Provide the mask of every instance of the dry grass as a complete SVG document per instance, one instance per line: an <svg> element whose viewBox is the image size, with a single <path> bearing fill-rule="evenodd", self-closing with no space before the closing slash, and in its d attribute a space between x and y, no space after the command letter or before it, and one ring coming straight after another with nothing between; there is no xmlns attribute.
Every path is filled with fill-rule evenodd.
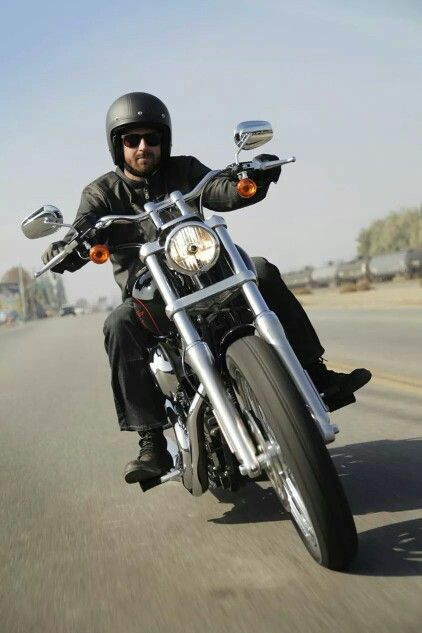
<svg viewBox="0 0 422 633"><path fill-rule="evenodd" d="M372 290L373 288L373 286L366 280L361 280L356 283L356 290L359 291L365 291Z"/></svg>
<svg viewBox="0 0 422 633"><path fill-rule="evenodd" d="M367 291L372 289L371 284L366 280L361 280L357 282L352 282L344 284L339 287L339 292L342 294L353 292Z"/></svg>
<svg viewBox="0 0 422 633"><path fill-rule="evenodd" d="M381 309L386 308L418 306L422 308L422 285L421 280L417 279L407 280L401 283L387 283L373 284L370 292L351 291L341 294L338 289L315 289L312 295L301 297L299 299L304 306L313 307L354 308L376 308Z"/></svg>
<svg viewBox="0 0 422 633"><path fill-rule="evenodd" d="M354 283L348 283L341 285L339 288L339 292L342 294L354 292L356 292L357 288L356 284Z"/></svg>
<svg viewBox="0 0 422 633"><path fill-rule="evenodd" d="M296 288L293 290L292 291L294 295L308 295L313 294L313 291L308 287L304 287L302 288Z"/></svg>

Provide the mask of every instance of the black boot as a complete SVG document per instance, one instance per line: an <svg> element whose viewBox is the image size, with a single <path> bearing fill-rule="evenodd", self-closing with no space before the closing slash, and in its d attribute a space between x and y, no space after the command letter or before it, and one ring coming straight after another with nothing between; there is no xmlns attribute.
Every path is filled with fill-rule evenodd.
<svg viewBox="0 0 422 633"><path fill-rule="evenodd" d="M331 412L346 405L355 402L354 392L368 383L372 376L371 372L364 368L359 368L354 370L348 374L336 372L327 368L324 363L323 359L319 359L317 362L306 368L311 378L325 403Z"/></svg>
<svg viewBox="0 0 422 633"><path fill-rule="evenodd" d="M141 437L139 442L140 450L138 458L128 463L125 468L124 473L126 483L135 483L158 477L170 471L173 466L173 458L167 450L167 443L161 428L138 432Z"/></svg>

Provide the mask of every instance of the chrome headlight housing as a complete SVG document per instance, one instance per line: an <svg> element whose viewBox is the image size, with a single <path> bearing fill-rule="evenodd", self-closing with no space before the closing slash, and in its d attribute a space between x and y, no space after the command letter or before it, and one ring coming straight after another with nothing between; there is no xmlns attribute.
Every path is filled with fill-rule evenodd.
<svg viewBox="0 0 422 633"><path fill-rule="evenodd" d="M176 227L168 236L165 243L165 252L168 264L172 268L184 274L193 275L208 271L216 262L219 256L220 248L220 243L215 233L208 227L198 222L199 223L184 223Z"/></svg>

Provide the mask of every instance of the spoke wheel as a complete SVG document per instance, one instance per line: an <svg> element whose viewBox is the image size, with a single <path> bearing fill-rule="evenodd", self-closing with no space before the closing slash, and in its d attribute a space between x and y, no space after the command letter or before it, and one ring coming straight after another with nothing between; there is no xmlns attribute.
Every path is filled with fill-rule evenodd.
<svg viewBox="0 0 422 633"><path fill-rule="evenodd" d="M357 538L353 518L332 461L309 413L294 385L271 347L264 341L256 336L247 336L233 343L227 351L226 361L239 408L256 446L261 466L266 473L283 507L289 514L299 534L312 557L320 564L333 569L344 569L354 557L357 546Z"/></svg>
<svg viewBox="0 0 422 633"><path fill-rule="evenodd" d="M242 404L242 409L246 416L250 430L254 438L261 455L261 464L284 508L291 516L306 543L309 550L317 562L321 563L322 557L318 541L312 522L297 486L292 472L283 456L283 451L273 432L271 427L245 378L237 370L237 376L235 382L235 391L238 399Z"/></svg>

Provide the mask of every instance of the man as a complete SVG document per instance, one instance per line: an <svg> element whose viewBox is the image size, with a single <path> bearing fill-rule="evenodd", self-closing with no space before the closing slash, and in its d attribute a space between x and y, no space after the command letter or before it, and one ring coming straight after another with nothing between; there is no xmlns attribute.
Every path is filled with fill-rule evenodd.
<svg viewBox="0 0 422 633"><path fill-rule="evenodd" d="M163 199L172 191L179 190L185 193L193 189L210 170L195 158L188 156L171 157L171 119L166 106L154 95L136 92L121 96L109 108L106 120L107 141L116 170L100 177L84 189L76 220L87 214L93 214L97 217L113 214L140 214L146 201ZM122 291L123 303L110 314L104 324L105 345L111 365L112 385L118 419L121 430L138 431L141 438L139 456L125 467L125 481L132 483L158 476L172 467L172 460L167 450L162 428L164 420L163 398L153 381L147 363L150 335L140 326L131 298L132 287L143 266L135 249L127 249L111 255L115 279ZM333 409L354 401L353 392L368 382L371 376L369 370L359 369L349 374L340 374L327 370L321 358L324 351L313 328L300 304L284 284L277 268L262 258L254 258L259 287L270 308L276 313L299 360L308 371L317 388ZM279 180L280 167L254 175L259 190L253 199L245 200L238 195L235 184L230 178L222 175L213 180L206 188L203 195L203 205L215 211L223 212L241 208L262 200L266 196L270 183ZM133 225L113 225L107 232L109 244L134 243L154 239L154 227L145 221L138 228ZM46 264L64 245L64 241L53 243L42 256ZM68 257L60 270L76 270L86 263Z"/></svg>

